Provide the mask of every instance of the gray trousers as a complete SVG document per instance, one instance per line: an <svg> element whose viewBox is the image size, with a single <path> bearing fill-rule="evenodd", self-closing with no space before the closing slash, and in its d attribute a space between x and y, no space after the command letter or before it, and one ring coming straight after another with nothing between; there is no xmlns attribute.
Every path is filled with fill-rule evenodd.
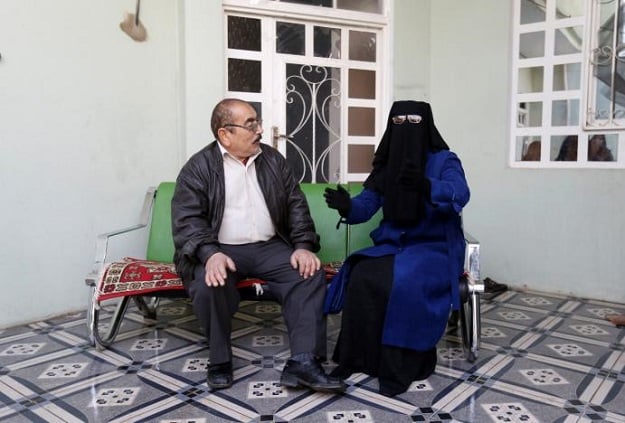
<svg viewBox="0 0 625 423"><path fill-rule="evenodd" d="M196 315L209 343L209 357L211 365L232 361L231 343L232 317L238 309L240 297L236 288L237 281L247 277L255 277L267 281L270 290L278 300L282 307L282 311L288 332L291 354L311 353L320 357L326 357L326 320L323 314L323 305L326 289L325 274L323 267L311 277L305 279L300 276L299 271L291 266L290 259L293 249L277 237L268 241L242 245L220 245L221 251L234 261L237 271L228 273L225 285L218 287L206 286L204 265L197 265L194 270L194 280L186 287Z"/></svg>

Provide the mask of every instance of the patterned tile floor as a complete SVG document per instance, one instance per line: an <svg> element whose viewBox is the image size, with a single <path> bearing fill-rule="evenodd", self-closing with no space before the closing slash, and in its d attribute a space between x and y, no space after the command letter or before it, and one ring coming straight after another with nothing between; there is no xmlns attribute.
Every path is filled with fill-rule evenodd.
<svg viewBox="0 0 625 423"><path fill-rule="evenodd" d="M362 374L351 375L347 392L342 395L314 393L307 390L286 389L278 384L280 373L289 354L285 329L277 303L243 303L234 323L235 384L232 388L214 393L208 391L205 380L208 351L189 306L184 300L162 301L157 321L146 320L134 309L129 310L120 334L112 347L99 352L88 344L84 313L69 315L16 327L0 330L0 421L21 422L323 422L548 422L625 422L625 329L615 327L604 319L607 314L625 313L625 305L534 292L510 290L490 300L482 300L482 343L478 358L473 364L465 360L456 331L450 329L439 345L439 359L436 373L426 380L413 383L408 392L394 398L377 395L377 380ZM330 316L328 322L330 352L334 346L340 323L338 316Z"/></svg>

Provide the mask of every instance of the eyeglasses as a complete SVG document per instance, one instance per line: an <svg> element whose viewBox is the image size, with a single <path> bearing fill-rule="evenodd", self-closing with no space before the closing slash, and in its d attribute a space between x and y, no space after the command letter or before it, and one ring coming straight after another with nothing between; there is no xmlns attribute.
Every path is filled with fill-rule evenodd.
<svg viewBox="0 0 625 423"><path fill-rule="evenodd" d="M245 129L251 132L257 132L259 127L262 127L262 119L256 119L247 124L248 125L230 124L224 124L223 127L236 127L240 128Z"/></svg>
<svg viewBox="0 0 625 423"><path fill-rule="evenodd" d="M406 120L410 123L414 123L416 124L421 122L423 118L419 115L397 115L392 117L392 123L398 125L403 124Z"/></svg>

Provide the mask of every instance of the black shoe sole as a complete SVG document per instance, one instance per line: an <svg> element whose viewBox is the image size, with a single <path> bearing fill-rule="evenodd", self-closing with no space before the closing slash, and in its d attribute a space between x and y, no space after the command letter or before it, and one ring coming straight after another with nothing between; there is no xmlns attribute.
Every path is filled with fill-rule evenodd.
<svg viewBox="0 0 625 423"><path fill-rule="evenodd" d="M336 393L343 393L346 389L346 384L332 385L319 385L310 383L294 375L288 374L283 373L280 380L280 384L290 388L307 387L315 391L321 392Z"/></svg>
<svg viewBox="0 0 625 423"><path fill-rule="evenodd" d="M229 382L225 383L219 383L211 382L210 378L207 378L207 383L208 387L212 390L216 390L230 388L233 384L233 378L231 375L230 378Z"/></svg>
<svg viewBox="0 0 625 423"><path fill-rule="evenodd" d="M208 385L211 391L217 390L230 388L233 384L234 383L221 384L217 384L211 383L207 381L207 385Z"/></svg>

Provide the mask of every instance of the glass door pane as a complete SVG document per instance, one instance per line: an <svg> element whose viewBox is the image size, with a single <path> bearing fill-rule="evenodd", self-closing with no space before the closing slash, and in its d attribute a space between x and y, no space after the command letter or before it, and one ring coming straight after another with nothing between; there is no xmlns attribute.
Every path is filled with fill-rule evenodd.
<svg viewBox="0 0 625 423"><path fill-rule="evenodd" d="M277 99L281 94L282 120L273 129L273 142L286 157L296 176L301 182L346 182L352 180L363 180L370 170L374 151L377 143L378 117L380 108L378 56L377 47L379 32L355 30L337 25L323 26L313 23L304 24L290 23L291 33L297 28L298 36L285 37L291 41L289 49L280 49L275 59L277 63L272 69L281 69L281 73L275 72L274 78L281 74L281 81L274 81L278 90L273 96ZM276 27L278 34L284 26L279 20ZM342 51L347 52L347 58L343 56Z"/></svg>
<svg viewBox="0 0 625 423"><path fill-rule="evenodd" d="M334 182L339 180L341 175L340 157L341 125L341 70L338 68L304 64L285 63L286 85L286 131L289 136L286 147L286 159L296 175L303 182Z"/></svg>

